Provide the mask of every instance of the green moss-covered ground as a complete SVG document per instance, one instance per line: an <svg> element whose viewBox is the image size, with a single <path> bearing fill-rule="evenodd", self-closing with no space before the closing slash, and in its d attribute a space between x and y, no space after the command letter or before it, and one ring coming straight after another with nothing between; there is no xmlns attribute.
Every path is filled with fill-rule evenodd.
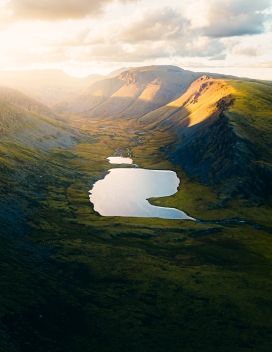
<svg viewBox="0 0 272 352"><path fill-rule="evenodd" d="M247 225L202 224L189 221L138 218L102 217L94 211L88 197L88 191L96 180L101 179L110 167L105 158L113 154L116 148L130 148L135 163L144 168L171 169L177 172L181 180L179 191L176 196L151 200L154 204L176 207L201 220L216 220L237 217L271 227L271 209L269 205L256 208L248 208L238 201L228 202L226 207L213 209L210 204L221 202L217 195L209 188L187 177L180 168L165 160L159 151L160 145L171 143L171 136L154 131L141 136L128 133L129 125L120 126L118 122L104 130L97 124L83 122L77 126L90 131L90 142L80 143L73 149L60 148L45 155L29 149L24 151L25 159L21 159L18 151L10 149L10 162L4 158L5 166L0 176L8 183L2 197L6 205L6 215L13 211L8 227L2 227L1 242L0 351L44 352L71 351L185 351L272 351L272 234ZM20 164L21 170L13 171Z"/></svg>

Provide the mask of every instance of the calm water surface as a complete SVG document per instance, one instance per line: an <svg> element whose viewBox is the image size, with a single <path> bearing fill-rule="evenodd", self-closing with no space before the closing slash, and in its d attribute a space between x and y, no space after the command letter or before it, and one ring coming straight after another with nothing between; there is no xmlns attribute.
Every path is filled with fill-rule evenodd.
<svg viewBox="0 0 272 352"><path fill-rule="evenodd" d="M109 163L114 164L132 164L133 160L131 158L125 157L108 157L107 160L109 160Z"/></svg>
<svg viewBox="0 0 272 352"><path fill-rule="evenodd" d="M101 216L115 216L138 217L164 218L169 219L183 219L196 220L188 216L183 211L173 208L159 207L151 205L147 199L153 197L159 197L170 196L176 193L179 185L180 181L175 172L162 170L149 170L138 168L118 168L111 169L104 179L96 182L90 192L90 201L94 204L94 208ZM108 158L111 163L120 163L120 157ZM121 158L124 159L130 159L132 164L131 158Z"/></svg>

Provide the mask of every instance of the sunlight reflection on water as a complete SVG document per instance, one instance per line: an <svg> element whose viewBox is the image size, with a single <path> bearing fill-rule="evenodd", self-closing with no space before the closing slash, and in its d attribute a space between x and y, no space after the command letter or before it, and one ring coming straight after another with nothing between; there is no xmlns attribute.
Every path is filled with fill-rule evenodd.
<svg viewBox="0 0 272 352"><path fill-rule="evenodd" d="M107 216L144 217L174 219L186 219L195 220L178 209L154 206L147 201L148 198L170 196L176 193L179 185L180 181L175 172L166 170L149 170L137 168L118 168L111 169L104 179L96 182L90 192L90 201L94 204L94 208L101 216Z"/></svg>

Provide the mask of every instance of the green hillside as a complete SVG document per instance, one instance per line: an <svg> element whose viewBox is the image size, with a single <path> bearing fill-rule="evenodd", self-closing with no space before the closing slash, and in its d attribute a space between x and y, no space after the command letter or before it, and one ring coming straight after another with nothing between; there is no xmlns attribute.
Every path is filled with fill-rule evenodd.
<svg viewBox="0 0 272 352"><path fill-rule="evenodd" d="M184 92L147 114L133 118L116 117L90 118L80 115L58 116L49 109L13 91L13 98L0 95L0 271L1 279L0 302L0 351L8 352L149 351L219 352L270 351L272 347L272 280L272 214L270 193L271 147L271 83L205 76L183 86ZM177 220L111 217L103 217L94 211L88 193L94 182L103 178L111 166L105 159L117 151L123 155L132 154L133 162L146 169L166 169L176 171L181 181L178 192L174 196L149 200L155 205L179 208L195 218L197 222ZM251 197L241 191L248 186Z"/></svg>
<svg viewBox="0 0 272 352"><path fill-rule="evenodd" d="M233 93L236 97L234 105L228 110L227 115L233 124L238 135L247 140L254 146L254 152L260 162L271 164L272 158L272 132L271 128L272 124L272 86L271 82L260 81L246 82L239 80L229 80L225 82L230 85L234 91Z"/></svg>
<svg viewBox="0 0 272 352"><path fill-rule="evenodd" d="M181 165L186 172L192 177L196 177L199 181L212 186L220 193L223 203L229 199L236 198L246 199L248 205L256 203L263 204L268 201L271 195L272 183L271 162L272 158L271 151L271 137L272 125L271 121L272 95L272 89L271 84L263 82L233 79L220 79L205 75L193 82L186 92L176 100L139 118L137 122L144 125L148 128L164 131L169 131L176 136L176 142L167 148L166 153L171 160Z"/></svg>

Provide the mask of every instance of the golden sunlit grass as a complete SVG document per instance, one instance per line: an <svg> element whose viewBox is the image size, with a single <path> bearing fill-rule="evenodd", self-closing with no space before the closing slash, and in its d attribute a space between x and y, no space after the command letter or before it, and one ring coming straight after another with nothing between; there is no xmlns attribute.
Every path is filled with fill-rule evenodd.
<svg viewBox="0 0 272 352"><path fill-rule="evenodd" d="M193 82L186 92L177 99L158 109L147 114L138 120L149 124L149 126L159 126L161 125L166 128L172 125L179 126L183 126L190 127L200 123L208 119L214 114L218 115L219 111L218 110L217 103L223 98L228 99L232 91L231 89L223 80L210 78L204 75Z"/></svg>

